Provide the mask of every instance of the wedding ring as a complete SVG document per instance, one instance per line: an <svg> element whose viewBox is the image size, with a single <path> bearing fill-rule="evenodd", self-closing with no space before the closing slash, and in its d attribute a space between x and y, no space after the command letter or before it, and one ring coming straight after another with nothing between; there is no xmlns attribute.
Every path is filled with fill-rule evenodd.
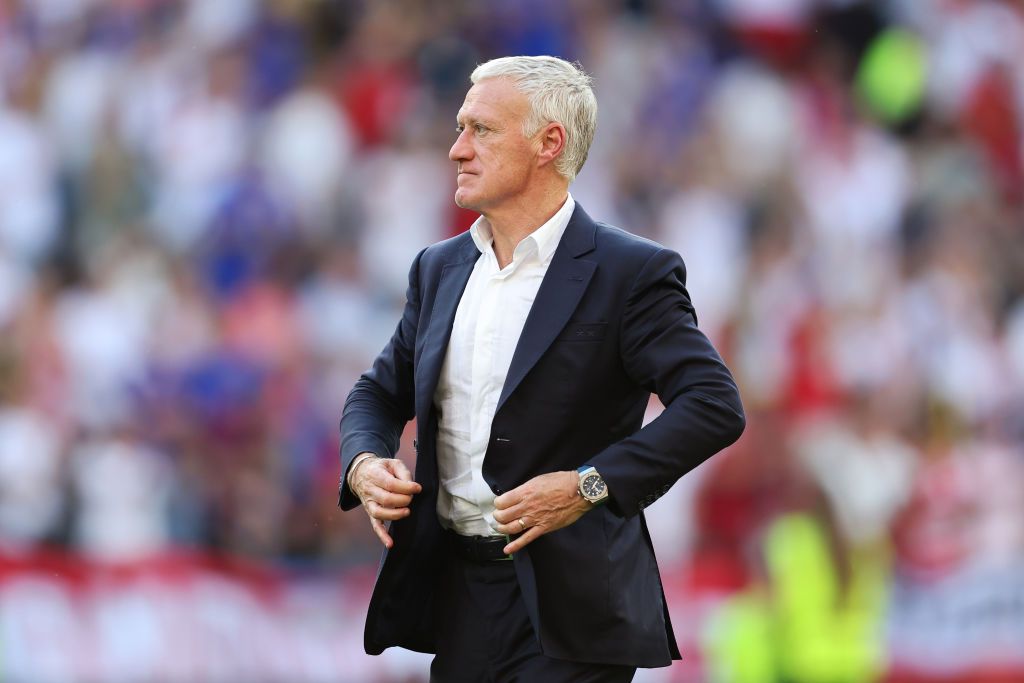
<svg viewBox="0 0 1024 683"><path fill-rule="evenodd" d="M523 518L519 518L518 521L522 531L526 531L526 526L524 521Z"/></svg>

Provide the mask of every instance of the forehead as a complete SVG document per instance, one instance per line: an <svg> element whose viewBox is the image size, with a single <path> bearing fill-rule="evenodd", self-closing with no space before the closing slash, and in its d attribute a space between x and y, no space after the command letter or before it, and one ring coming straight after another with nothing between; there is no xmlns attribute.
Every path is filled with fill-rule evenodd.
<svg viewBox="0 0 1024 683"><path fill-rule="evenodd" d="M467 119L501 121L521 119L525 117L529 108L529 102L526 96L515 87L510 79L501 77L481 80L470 88L458 113L458 120L463 121Z"/></svg>

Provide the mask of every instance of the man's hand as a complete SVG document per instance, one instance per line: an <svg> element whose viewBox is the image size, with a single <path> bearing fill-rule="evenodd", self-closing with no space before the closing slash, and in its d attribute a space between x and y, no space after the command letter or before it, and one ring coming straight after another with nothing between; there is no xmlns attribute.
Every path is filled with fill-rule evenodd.
<svg viewBox="0 0 1024 683"><path fill-rule="evenodd" d="M537 476L496 498L494 518L499 524L496 530L507 535L522 534L504 548L505 554L509 555L521 549L542 535L570 525L594 506L580 495L578 490L579 474L575 471L560 471Z"/></svg>
<svg viewBox="0 0 1024 683"><path fill-rule="evenodd" d="M409 506L413 495L419 493L422 489L421 485L413 481L410 472L403 462L396 458L371 457L362 462L358 462L349 482L350 487L360 499L363 506L370 518L372 529L386 548L390 549L393 545L393 541L385 526L385 521L391 521L403 518L410 514Z"/></svg>

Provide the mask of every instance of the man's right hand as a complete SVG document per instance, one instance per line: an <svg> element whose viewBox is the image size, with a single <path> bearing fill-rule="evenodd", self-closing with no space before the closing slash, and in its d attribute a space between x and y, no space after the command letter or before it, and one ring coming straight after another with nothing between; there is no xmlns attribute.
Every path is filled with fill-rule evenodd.
<svg viewBox="0 0 1024 683"><path fill-rule="evenodd" d="M404 518L410 514L409 506L414 495L422 491L422 487L414 481L408 469L402 461L396 458L383 458L373 456L362 462L356 462L356 467L349 481L349 486L359 498L370 519L372 529L387 549L393 547L393 541L386 528L385 522Z"/></svg>

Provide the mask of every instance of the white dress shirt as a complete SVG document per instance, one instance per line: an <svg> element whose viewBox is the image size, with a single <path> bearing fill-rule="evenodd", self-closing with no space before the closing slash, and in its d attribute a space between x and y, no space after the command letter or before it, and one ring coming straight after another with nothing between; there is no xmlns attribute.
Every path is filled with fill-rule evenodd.
<svg viewBox="0 0 1024 683"><path fill-rule="evenodd" d="M481 255L476 262L457 309L452 333L434 397L439 414L437 453L440 485L436 510L442 525L464 535L495 536L494 494L482 477L482 466L498 401L522 330L542 281L575 207L571 194L561 208L544 224L522 240L514 249L512 262L501 270L493 249L492 226L481 216L469 230Z"/></svg>

